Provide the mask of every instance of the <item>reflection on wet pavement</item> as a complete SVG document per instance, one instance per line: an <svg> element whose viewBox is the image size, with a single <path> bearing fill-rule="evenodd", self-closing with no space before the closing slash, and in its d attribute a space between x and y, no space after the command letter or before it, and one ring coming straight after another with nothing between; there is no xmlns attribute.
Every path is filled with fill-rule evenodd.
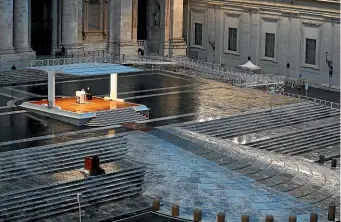
<svg viewBox="0 0 341 222"><path fill-rule="evenodd" d="M176 203L180 204L180 215L192 219L193 207L203 208L203 218L214 221L217 212L225 211L229 221L240 221L240 214L247 214L257 221L264 220L264 215L271 214L281 221L286 221L289 214L297 214L299 221L307 220L312 211L325 210L330 202L339 200L339 179L337 170L333 171L321 167L313 163L298 161L294 158L266 153L268 151L239 145L286 134L289 130L293 133L324 122L318 119L304 124L296 124L299 118L287 112L287 119L281 118L281 113L275 114L268 120L261 114L262 122L254 118L252 123L239 118L234 120L235 127L227 133L223 131L232 126L231 121L222 119L227 116L243 112L253 112L286 104L296 104L302 101L278 95L272 95L270 100L269 94L255 90L235 88L227 85L210 81L203 82L175 74L171 75L143 73L118 77L119 96L133 102L145 105L151 109L151 120L145 124L150 127L157 127L172 124L179 125L160 127L164 130L153 130L146 133L123 127L112 127L94 128L78 127L28 113L5 113L17 110L6 108L0 109L0 152L34 147L116 134L128 136L129 154L132 160L145 164L147 173L143 192L148 196L160 198L163 205L161 211L169 214L171 204ZM94 95L106 95L109 91L109 80L106 76L83 81L77 80L58 82L56 93L61 96L73 96L76 90L89 87ZM47 84L34 84L26 86L18 86L13 90L1 88L2 92L11 92L10 97L0 95L0 107L13 98L24 98L47 94ZM192 134L177 127L187 121L207 120L209 118L221 118L214 123L193 124L202 131ZM154 215L147 215L142 218L129 219L125 221L166 221ZM225 141L203 135L209 131L214 135L222 135L236 142ZM333 115L337 112L328 110L324 107L318 107L315 116L321 117L320 110ZM326 147L332 154L336 147ZM312 112L302 108L296 112ZM255 129L262 126L266 127L261 130ZM290 121L297 125L289 125ZM244 121L244 125L237 125ZM133 204L128 201L127 205Z"/></svg>
<svg viewBox="0 0 341 222"><path fill-rule="evenodd" d="M148 75L138 75L118 76L118 93L151 89L170 87L181 86L192 83L187 80L156 74L150 74ZM110 90L110 86L109 77L104 77L99 79L93 79L78 81L71 81L59 83L56 84L56 95L70 96L74 96L76 90L86 89L86 88L90 87L93 95L99 95L108 94ZM21 87L16 87L18 89L41 95L47 95L47 85L46 84L42 85L37 85Z"/></svg>
<svg viewBox="0 0 341 222"><path fill-rule="evenodd" d="M8 101L11 100L11 99L5 96L0 95L0 106L6 106Z"/></svg>
<svg viewBox="0 0 341 222"><path fill-rule="evenodd" d="M248 215L253 219L262 220L267 214L271 214L279 221L283 221L291 214L296 214L300 221L309 219L310 212L318 210L308 203L299 200L287 194L284 194L273 189L262 186L254 180L235 172L216 163L205 159L188 151L192 151L196 153L205 148L210 148L200 146L189 141L160 130L148 131L148 134L135 132L128 134L130 151L129 155L137 161L145 164L147 168L147 172L144 187L144 194L156 198L161 198L161 203L165 204L161 208L161 213L170 214L171 204L176 203L180 205L180 214L182 218L191 219L193 214L193 209L197 207L203 210L203 220L210 221L215 221L216 214L220 211L225 211L228 221L235 221L240 219L241 215Z"/></svg>

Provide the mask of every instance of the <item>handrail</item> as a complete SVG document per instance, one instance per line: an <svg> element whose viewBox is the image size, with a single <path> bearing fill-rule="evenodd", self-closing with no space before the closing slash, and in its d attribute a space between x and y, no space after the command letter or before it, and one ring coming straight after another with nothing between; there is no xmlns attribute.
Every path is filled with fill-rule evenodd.
<svg viewBox="0 0 341 222"><path fill-rule="evenodd" d="M291 97L305 100L320 104L334 109L340 109L340 103L338 103L330 101L320 99L297 94L286 92L280 92L282 93L277 93L282 95Z"/></svg>

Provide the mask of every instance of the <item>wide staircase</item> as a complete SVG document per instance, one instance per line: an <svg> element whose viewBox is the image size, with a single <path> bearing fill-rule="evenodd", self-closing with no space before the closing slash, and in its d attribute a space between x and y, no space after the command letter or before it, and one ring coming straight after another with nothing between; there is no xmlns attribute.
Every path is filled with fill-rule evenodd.
<svg viewBox="0 0 341 222"><path fill-rule="evenodd" d="M135 122L133 123L142 122L149 118L131 108L122 108L124 109L119 109L111 110L96 112L96 117L90 120L85 124L86 126L95 127L109 126L116 125L120 125L124 123L130 123Z"/></svg>
<svg viewBox="0 0 341 222"><path fill-rule="evenodd" d="M266 149L266 150L280 153L288 155L297 155L308 152L315 151L324 152L327 148L335 147L339 152L340 140L340 122L338 123L334 123L318 127L307 129L302 130L294 133L290 133L285 135L278 136L263 140L248 143L245 145L261 149Z"/></svg>
<svg viewBox="0 0 341 222"><path fill-rule="evenodd" d="M82 194L83 198L81 203L82 207L97 206L97 205L140 195L141 194L144 175L145 171L143 167L124 159L127 149L127 139L121 135L116 137L78 142L77 141L51 146L40 147L23 150L0 153L0 170L1 174L0 185L1 192L0 197L0 221L36 221L43 218L49 218L53 216L78 210L77 193ZM79 171L84 165L84 157L91 155L99 155L101 159L101 163L107 173L99 176L85 176Z"/></svg>
<svg viewBox="0 0 341 222"><path fill-rule="evenodd" d="M290 126L306 122L330 117L340 115L340 110L331 108L311 102L304 102L285 106L271 110L266 111L235 116L214 120L183 125L182 127L188 130L224 139L232 139L232 138L262 131L276 129L287 126Z"/></svg>

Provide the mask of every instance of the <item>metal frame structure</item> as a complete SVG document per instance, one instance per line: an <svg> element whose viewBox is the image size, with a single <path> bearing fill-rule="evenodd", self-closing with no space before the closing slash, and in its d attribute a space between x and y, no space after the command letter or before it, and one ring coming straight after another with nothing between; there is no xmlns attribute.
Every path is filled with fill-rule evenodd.
<svg viewBox="0 0 341 222"><path fill-rule="evenodd" d="M323 105L334 109L340 109L340 103L333 102L320 99L311 97L308 97L303 95L293 94L295 93L282 92L281 95L287 96L300 99L309 101Z"/></svg>
<svg viewBox="0 0 341 222"><path fill-rule="evenodd" d="M310 101L336 109L340 109L340 104L315 98L284 92L285 86L293 86L295 87L304 85L304 79L295 79L277 75L252 73L237 69L223 67L217 64L202 61L189 58L173 58L158 56L128 56L123 54L119 55L103 51L91 51L89 52L81 52L72 54L70 58L64 58L40 60L35 60L31 62L31 67L54 66L69 64L94 63L105 63L128 64L141 67L146 70L154 71L159 70L175 71L186 75L204 78L226 83L239 87L251 88L275 93L301 99Z"/></svg>

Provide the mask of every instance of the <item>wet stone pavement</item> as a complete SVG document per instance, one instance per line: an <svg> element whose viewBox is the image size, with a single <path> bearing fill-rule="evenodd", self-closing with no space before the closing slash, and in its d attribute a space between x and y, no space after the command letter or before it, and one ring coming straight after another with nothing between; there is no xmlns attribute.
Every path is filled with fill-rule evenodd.
<svg viewBox="0 0 341 222"><path fill-rule="evenodd" d="M239 221L242 214L250 215L252 221L264 221L265 216L269 214L274 216L276 221L286 221L290 214L298 215L298 221L308 221L311 212L319 212L320 221L325 221L328 206L333 202L339 205L339 178L339 160L337 169L330 169L330 159L323 166L314 162L321 152L315 149L299 155L289 156L280 152L284 150L282 143L277 144L279 152L259 148L260 144L251 148L251 143L272 141L276 137L286 136L305 130L316 133L314 139L322 144L323 138L315 128L339 123L338 111L303 103L299 100L277 95L272 95L256 90L235 88L225 84L168 73L137 73L119 77L119 97L132 102L144 104L151 108L151 119L144 124L150 127L158 127L144 132L125 127L112 126L99 128L77 127L32 114L8 105L18 104L20 100L47 96L47 87L44 76L26 77L32 83L19 84L21 74L12 79L17 86L11 86L11 78L3 82L4 86L0 90L0 153L16 150L22 157L31 152L26 148L51 145L82 139L103 137L109 135L125 135L128 141L128 160L145 167L146 171L143 187L143 198L136 202L132 199L88 209L83 221L92 221L92 217L110 216L114 209L116 215L120 211L126 213L136 208L139 202L145 209L152 198L159 198L162 204L161 213L169 214L173 203L180 204L180 216L192 220L193 208L202 208L204 221L215 221L216 214L220 211L226 212L227 221ZM83 80L77 79L70 80L59 76L56 91L58 96L73 96L75 90L90 87L94 95L103 96L109 92L108 76L105 76ZM334 129L330 129L329 142L323 150L327 157L340 157L339 140ZM146 215L125 220L126 221L167 221L163 218L146 213ZM77 213L73 213L66 217L55 217L45 221L78 221ZM308 137L302 136L300 144L293 149L301 150L310 144ZM264 114L264 110L268 113L268 108L281 109L287 105L299 108L283 108L286 112L274 111L270 114ZM241 113L256 113L246 117L233 117ZM306 110L310 106L315 108Z"/></svg>
<svg viewBox="0 0 341 222"><path fill-rule="evenodd" d="M241 155L232 157L220 153L221 163L209 159L208 153L214 150L213 146L199 145L201 141L192 142L161 130L151 130L146 133L136 132L128 134L130 150L129 156L136 161L145 165L147 169L144 186L144 195L160 199L162 204L161 212L169 215L172 203L179 204L181 218L192 219L194 208L202 208L204 221L214 221L217 213L221 211L226 213L228 221L239 221L242 214L249 215L252 221L263 221L266 215L273 215L277 221L286 221L289 215L294 214L298 216L298 221L307 221L311 212L318 212L322 215L322 211L311 202L306 199L295 198L292 192L284 192L277 187L265 186L271 184L269 177L268 184L260 182L248 175L247 170L243 173L237 170L244 168L240 164L251 164L250 170L262 172L262 163L255 164ZM277 170L276 174L284 173L276 178L272 183L281 182L287 176L298 177L294 180L307 180L304 182L319 183L310 181L303 175L296 175L290 171L290 167ZM268 171L263 172L263 177L270 174L271 170L275 172L277 167L269 165L265 167ZM230 164L234 159L238 164ZM296 182L292 181L287 186ZM293 164L298 161L292 160Z"/></svg>

